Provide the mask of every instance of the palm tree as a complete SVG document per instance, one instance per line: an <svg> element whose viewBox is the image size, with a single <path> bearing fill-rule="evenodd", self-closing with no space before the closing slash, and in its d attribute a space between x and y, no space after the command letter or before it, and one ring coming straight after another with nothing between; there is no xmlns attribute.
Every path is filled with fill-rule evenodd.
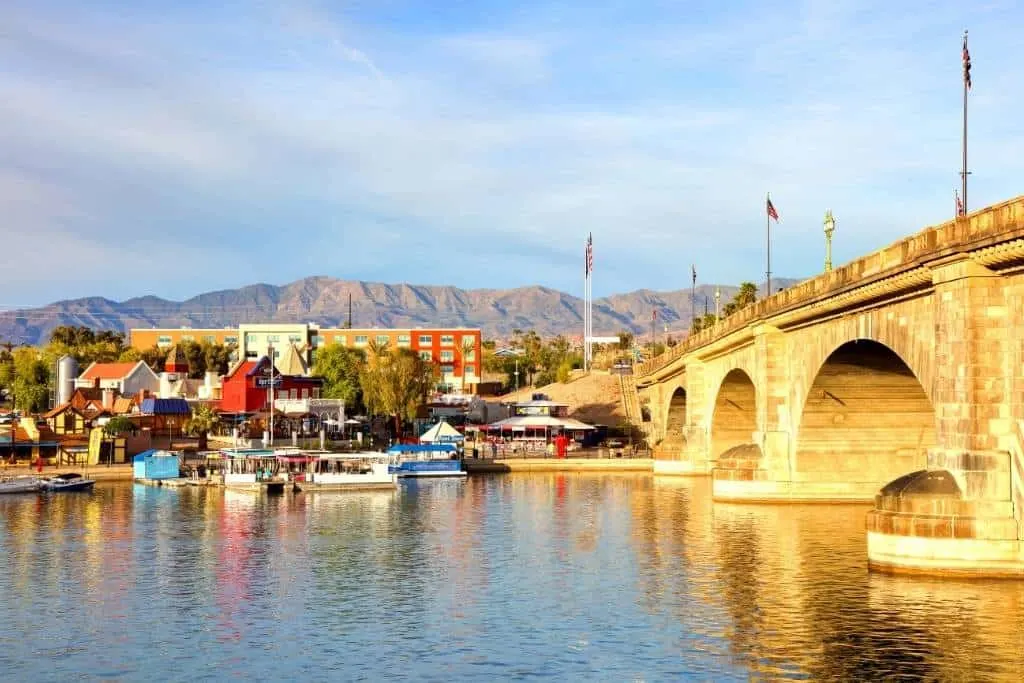
<svg viewBox="0 0 1024 683"><path fill-rule="evenodd" d="M197 446L198 450L206 450L208 446L208 433L214 429L220 422L219 414L210 406L204 404L195 409L185 426L185 431L190 434L198 436L198 442Z"/></svg>

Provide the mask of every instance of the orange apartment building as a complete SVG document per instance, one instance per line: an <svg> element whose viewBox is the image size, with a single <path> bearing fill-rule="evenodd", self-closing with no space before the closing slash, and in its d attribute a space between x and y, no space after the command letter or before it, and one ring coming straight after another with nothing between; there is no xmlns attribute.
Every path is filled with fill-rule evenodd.
<svg viewBox="0 0 1024 683"><path fill-rule="evenodd" d="M244 324L237 328L130 329L129 342L132 347L142 350L156 346L166 348L183 341L207 342L238 345L240 356L251 360L268 354L273 349L274 357L279 357L284 346L289 343L304 347L306 363L311 367L318 349L334 344L355 348L366 348L373 342L395 348L409 348L439 369L439 382L452 389L474 392L482 374L482 332L475 328L451 328L365 329L323 328L305 323L269 323L265 324Z"/></svg>

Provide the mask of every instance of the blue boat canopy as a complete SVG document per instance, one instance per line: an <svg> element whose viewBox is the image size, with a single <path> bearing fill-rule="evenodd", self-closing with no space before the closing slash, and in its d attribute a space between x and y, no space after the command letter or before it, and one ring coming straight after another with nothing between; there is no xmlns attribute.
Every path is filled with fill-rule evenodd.
<svg viewBox="0 0 1024 683"><path fill-rule="evenodd" d="M187 401L182 398L144 398L140 409L143 414L158 415L190 415L190 409Z"/></svg>
<svg viewBox="0 0 1024 683"><path fill-rule="evenodd" d="M177 458L179 454L161 449L148 449L133 456L132 461L135 462L143 462L148 457L154 456L165 457L172 457Z"/></svg>

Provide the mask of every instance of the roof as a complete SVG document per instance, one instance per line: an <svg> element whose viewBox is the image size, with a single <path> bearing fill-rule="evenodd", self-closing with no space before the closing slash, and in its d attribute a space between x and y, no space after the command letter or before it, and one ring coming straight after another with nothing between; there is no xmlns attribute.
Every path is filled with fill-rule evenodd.
<svg viewBox="0 0 1024 683"><path fill-rule="evenodd" d="M102 400L103 390L98 388L77 388L71 398L71 404L79 410L84 410L91 400Z"/></svg>
<svg viewBox="0 0 1024 683"><path fill-rule="evenodd" d="M131 412L135 403L134 399L130 397L118 397L114 402L112 410L114 414L125 414Z"/></svg>
<svg viewBox="0 0 1024 683"><path fill-rule="evenodd" d="M80 375L79 379L91 380L100 379L121 379L130 374L142 361L136 362L98 363L93 363Z"/></svg>
<svg viewBox="0 0 1024 683"><path fill-rule="evenodd" d="M540 429L591 430L593 426L571 418L559 418L543 415L536 416L517 416L504 419L485 426L487 431L513 430Z"/></svg>
<svg viewBox="0 0 1024 683"><path fill-rule="evenodd" d="M278 371L284 375L305 375L308 370L305 362L295 344L289 344L276 363Z"/></svg>
<svg viewBox="0 0 1024 683"><path fill-rule="evenodd" d="M464 436L448 423L443 420L426 431L420 437L420 442L445 442L460 441L464 439Z"/></svg>
<svg viewBox="0 0 1024 683"><path fill-rule="evenodd" d="M149 449L136 454L132 459L133 462L143 462L148 457L167 457L178 458L178 454L173 452L161 449Z"/></svg>
<svg viewBox="0 0 1024 683"><path fill-rule="evenodd" d="M79 410L75 406L70 403L64 403L55 407L42 415L42 419L49 419L58 415L70 409L75 412L81 414Z"/></svg>
<svg viewBox="0 0 1024 683"><path fill-rule="evenodd" d="M187 401L182 398L144 398L141 407L141 412L145 414L156 415L186 415L190 414L190 409Z"/></svg>

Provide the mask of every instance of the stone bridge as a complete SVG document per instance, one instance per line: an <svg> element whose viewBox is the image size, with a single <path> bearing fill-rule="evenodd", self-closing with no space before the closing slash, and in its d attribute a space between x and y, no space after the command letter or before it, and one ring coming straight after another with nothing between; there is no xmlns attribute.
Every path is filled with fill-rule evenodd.
<svg viewBox="0 0 1024 683"><path fill-rule="evenodd" d="M876 508L869 516L869 556L874 567L894 570L1024 574L1022 427L1024 423L1024 196L923 231L883 249L757 302L635 369L635 385L650 421L644 424L656 453L656 473L711 474L716 501L839 501L876 499Z"/></svg>

